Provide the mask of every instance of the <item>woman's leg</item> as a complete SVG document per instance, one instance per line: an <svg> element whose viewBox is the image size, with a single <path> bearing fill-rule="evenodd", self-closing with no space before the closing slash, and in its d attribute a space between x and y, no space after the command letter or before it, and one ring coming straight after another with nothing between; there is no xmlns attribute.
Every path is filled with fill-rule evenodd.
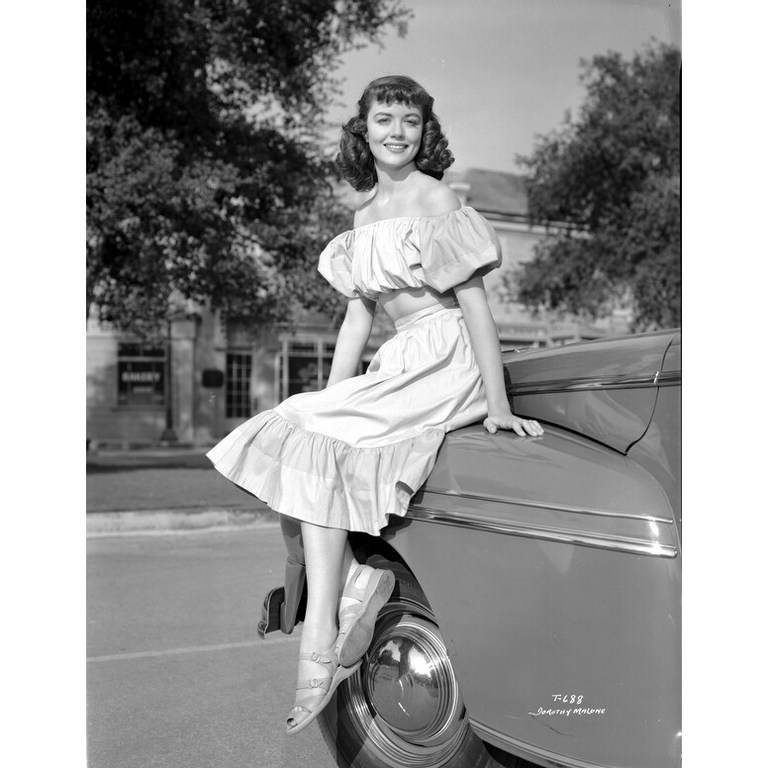
<svg viewBox="0 0 768 768"><path fill-rule="evenodd" d="M304 565L304 547L301 532L301 521L291 517L280 514L279 518L284 541L286 548L289 562ZM358 565L348 540L344 549L339 595L341 594L346 583L351 576L354 569Z"/></svg>
<svg viewBox="0 0 768 768"><path fill-rule="evenodd" d="M346 583L351 576L354 569L358 564L354 555L348 539L344 550L339 589L339 597L340 599Z"/></svg>
<svg viewBox="0 0 768 768"><path fill-rule="evenodd" d="M323 527L302 521L301 528L307 579L307 603L300 645L300 653L323 652L332 648L338 633L337 614L339 595L343 583L342 568L348 553L348 535L346 530ZM303 681L315 678L322 679L328 676L328 668L310 660L299 660L297 679ZM324 691L320 689L304 689L297 691L295 703L303 705L312 710L323 697Z"/></svg>
<svg viewBox="0 0 768 768"><path fill-rule="evenodd" d="M343 565L348 544L348 534L346 530L320 526L302 521L301 526L307 577L307 602L302 639L306 634L325 637L333 632L333 637L328 638L330 642L316 649L327 649L335 637L336 629L336 612Z"/></svg>

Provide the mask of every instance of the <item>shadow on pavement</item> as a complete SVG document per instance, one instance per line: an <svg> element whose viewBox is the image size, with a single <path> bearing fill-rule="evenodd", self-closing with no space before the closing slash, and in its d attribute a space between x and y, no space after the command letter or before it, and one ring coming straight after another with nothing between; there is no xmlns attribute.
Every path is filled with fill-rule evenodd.
<svg viewBox="0 0 768 768"><path fill-rule="evenodd" d="M88 455L86 459L86 474L96 474L126 472L147 469L188 469L213 470L213 465L206 457L203 452L187 453L175 455L142 454L138 452L134 453L97 455Z"/></svg>

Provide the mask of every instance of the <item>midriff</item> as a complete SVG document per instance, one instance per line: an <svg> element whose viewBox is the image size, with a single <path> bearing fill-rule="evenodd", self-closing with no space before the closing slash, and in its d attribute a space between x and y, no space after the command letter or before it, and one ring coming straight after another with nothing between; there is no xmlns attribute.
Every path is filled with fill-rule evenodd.
<svg viewBox="0 0 768 768"><path fill-rule="evenodd" d="M379 304L391 320L395 322L401 318L428 307L438 305L447 308L454 308L459 306L454 293L452 290L442 294L426 286L416 288L403 288L393 291L380 294L378 298Z"/></svg>

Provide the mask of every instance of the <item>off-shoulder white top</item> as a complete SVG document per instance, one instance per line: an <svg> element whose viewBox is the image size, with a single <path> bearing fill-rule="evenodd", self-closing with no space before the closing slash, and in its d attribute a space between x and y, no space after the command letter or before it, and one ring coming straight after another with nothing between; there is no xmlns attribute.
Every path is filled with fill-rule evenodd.
<svg viewBox="0 0 768 768"><path fill-rule="evenodd" d="M331 285L347 297L363 296L374 300L379 294L404 288L431 287L441 294L478 273L482 275L501 265L501 249L493 227L473 208L464 206L459 209L437 216L396 217L373 222L339 234L330 241L319 257L318 270Z"/></svg>

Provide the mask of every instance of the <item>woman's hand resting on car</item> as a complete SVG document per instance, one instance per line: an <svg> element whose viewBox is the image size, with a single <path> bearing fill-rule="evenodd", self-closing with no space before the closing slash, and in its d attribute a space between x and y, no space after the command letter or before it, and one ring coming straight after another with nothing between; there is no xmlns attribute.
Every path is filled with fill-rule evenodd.
<svg viewBox="0 0 768 768"><path fill-rule="evenodd" d="M512 430L520 436L539 436L543 434L544 430L537 421L523 419L513 414L508 408L506 412L499 412L489 413L483 423L484 428L493 435L498 429L503 429Z"/></svg>

